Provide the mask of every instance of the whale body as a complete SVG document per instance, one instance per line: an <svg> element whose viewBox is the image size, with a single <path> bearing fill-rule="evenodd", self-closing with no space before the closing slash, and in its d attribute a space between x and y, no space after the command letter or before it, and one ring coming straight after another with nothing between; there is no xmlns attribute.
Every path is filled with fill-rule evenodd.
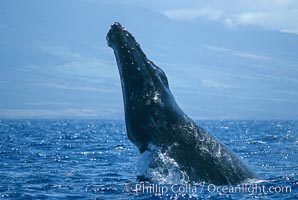
<svg viewBox="0 0 298 200"><path fill-rule="evenodd" d="M135 39L120 23L116 22L111 27L107 35L107 43L114 51L120 75L124 106L126 130L129 140L143 153L149 149L151 144L157 147L164 153L178 164L180 170L187 174L189 180L197 182L202 181L220 185L227 184L237 184L249 179L255 178L256 176L241 159L236 156L229 148L208 132L197 124L183 112L176 102L170 90L166 75L163 70L148 59Z"/></svg>

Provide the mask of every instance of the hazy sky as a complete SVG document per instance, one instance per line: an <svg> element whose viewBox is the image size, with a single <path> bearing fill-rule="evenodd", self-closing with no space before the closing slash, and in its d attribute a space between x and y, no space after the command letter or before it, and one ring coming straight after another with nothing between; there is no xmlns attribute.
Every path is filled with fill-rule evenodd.
<svg viewBox="0 0 298 200"><path fill-rule="evenodd" d="M171 90L182 109L195 119L298 119L298 0L265 0L253 1L247 0L205 1L195 0L185 1L171 0L159 1L129 0L125 1L115 0L104 1L100 0L50 0L46 1L32 0L21 1L11 0L0 0L0 56L0 117L90 117L115 119L123 118L123 105L119 75L112 49L106 46L106 34L113 22L120 21L136 38L148 57L165 71L168 77Z"/></svg>

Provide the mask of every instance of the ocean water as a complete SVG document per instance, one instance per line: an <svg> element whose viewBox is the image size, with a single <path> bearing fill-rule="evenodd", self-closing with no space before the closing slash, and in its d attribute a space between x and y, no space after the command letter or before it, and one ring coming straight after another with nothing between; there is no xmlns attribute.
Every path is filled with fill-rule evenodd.
<svg viewBox="0 0 298 200"><path fill-rule="evenodd" d="M177 185L163 184L141 183L136 182L136 165L140 156L137 149L126 137L124 121L94 120L0 120L0 198L7 199L149 199L250 199L254 198L261 199L298 199L298 121L198 121L198 123L228 146L250 166L258 175L260 179L239 185L229 186L217 186L203 182Z"/></svg>

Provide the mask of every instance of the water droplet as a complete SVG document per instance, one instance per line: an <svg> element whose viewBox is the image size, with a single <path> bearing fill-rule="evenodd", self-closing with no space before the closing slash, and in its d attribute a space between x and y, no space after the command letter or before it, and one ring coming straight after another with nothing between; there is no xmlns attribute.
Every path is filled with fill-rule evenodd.
<svg viewBox="0 0 298 200"><path fill-rule="evenodd" d="M153 101L154 99L155 103L159 98L159 93L155 92L157 93L154 93Z"/></svg>

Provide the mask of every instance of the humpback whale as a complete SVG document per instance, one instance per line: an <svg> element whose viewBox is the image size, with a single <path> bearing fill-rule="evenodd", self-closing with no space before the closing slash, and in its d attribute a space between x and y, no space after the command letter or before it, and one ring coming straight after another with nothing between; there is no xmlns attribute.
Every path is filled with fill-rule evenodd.
<svg viewBox="0 0 298 200"><path fill-rule="evenodd" d="M115 22L111 27L106 37L108 46L113 49L120 74L124 106L126 130L129 140L143 153L153 145L159 148L178 164L181 171L187 174L189 180L197 182L202 181L220 185L229 184L237 184L249 179L255 178L256 176L241 159L236 156L229 148L187 116L177 104L170 90L168 81L164 71L149 60L131 33L126 30L120 23Z"/></svg>

